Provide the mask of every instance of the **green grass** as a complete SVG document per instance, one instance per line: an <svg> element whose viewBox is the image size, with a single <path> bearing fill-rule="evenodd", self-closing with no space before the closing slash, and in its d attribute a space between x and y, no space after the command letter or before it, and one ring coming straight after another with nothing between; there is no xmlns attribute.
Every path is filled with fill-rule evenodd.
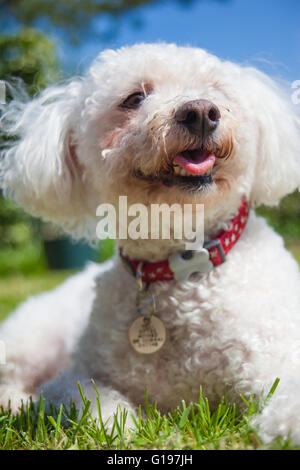
<svg viewBox="0 0 300 470"><path fill-rule="evenodd" d="M22 274L16 274L5 277L0 277L0 321L4 319L7 315L9 313L30 296L47 290L50 290L60 284L64 280L71 275L74 271L67 270L65 271L47 271L39 273L26 275Z"/></svg>
<svg viewBox="0 0 300 470"><path fill-rule="evenodd" d="M252 399L247 402L244 398L245 408L242 412L224 399L213 412L210 408L208 401L202 394L200 389L199 399L196 403L187 405L183 400L181 406L165 415L161 415L155 404L150 404L146 395L144 407L146 416L142 417L141 406L138 418L134 420L134 425L129 430L126 424L129 417L123 409L114 417L113 428L109 431L101 416L101 390L98 394L98 416L94 419L90 412L90 403L82 393L83 411L80 418L74 404L67 409L62 407L54 413L46 414L45 409L45 403L42 396L36 408L32 403L26 407L22 407L19 414L14 415L9 411L0 410L0 448L7 450L16 449L51 450L55 449L90 450L115 449L124 450L150 449L221 450L244 450L267 449L292 450L289 440L276 440L267 446L262 443L250 423L251 416L262 409L263 399L256 401Z"/></svg>

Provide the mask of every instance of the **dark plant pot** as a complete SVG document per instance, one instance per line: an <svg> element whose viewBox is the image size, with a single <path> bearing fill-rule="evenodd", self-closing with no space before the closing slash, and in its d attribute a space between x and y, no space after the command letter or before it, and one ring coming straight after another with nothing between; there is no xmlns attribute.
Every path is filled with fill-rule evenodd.
<svg viewBox="0 0 300 470"><path fill-rule="evenodd" d="M61 238L50 241L45 241L44 243L46 259L48 264L49 269L71 269L84 267L87 262L96 260L97 252L87 244L82 242L74 242L67 238Z"/></svg>

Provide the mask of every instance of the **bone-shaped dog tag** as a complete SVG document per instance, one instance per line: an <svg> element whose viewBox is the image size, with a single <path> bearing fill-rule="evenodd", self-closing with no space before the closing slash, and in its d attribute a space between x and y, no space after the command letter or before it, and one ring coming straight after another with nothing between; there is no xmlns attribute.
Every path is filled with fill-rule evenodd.
<svg viewBox="0 0 300 470"><path fill-rule="evenodd" d="M187 280L191 274L196 273L204 273L208 272L213 268L213 264L209 258L209 253L207 249L203 248L198 251L192 251L180 253L181 254L176 253L171 255L168 260L169 261L169 265L174 274L174 278L179 281L183 280Z"/></svg>

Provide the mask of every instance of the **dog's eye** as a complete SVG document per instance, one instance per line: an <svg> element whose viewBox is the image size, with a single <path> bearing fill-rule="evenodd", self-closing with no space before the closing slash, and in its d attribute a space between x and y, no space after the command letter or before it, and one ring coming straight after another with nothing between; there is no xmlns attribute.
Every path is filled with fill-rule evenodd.
<svg viewBox="0 0 300 470"><path fill-rule="evenodd" d="M145 94L142 92L136 92L129 96L121 105L121 107L129 109L137 109L145 98Z"/></svg>

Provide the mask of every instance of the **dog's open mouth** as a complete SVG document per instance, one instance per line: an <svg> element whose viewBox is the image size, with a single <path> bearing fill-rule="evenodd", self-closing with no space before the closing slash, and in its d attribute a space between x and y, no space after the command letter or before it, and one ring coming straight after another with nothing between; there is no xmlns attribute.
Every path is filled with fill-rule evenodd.
<svg viewBox="0 0 300 470"><path fill-rule="evenodd" d="M185 151L180 153L175 156L173 160L174 172L176 175L189 176L194 176L196 177L211 174L211 171L216 159L214 154L206 150L197 149L195 150Z"/></svg>
<svg viewBox="0 0 300 470"><path fill-rule="evenodd" d="M202 149L194 149L180 152L173 157L167 171L163 171L158 175L145 175L140 171L135 172L135 176L141 178L153 181L159 181L165 185L169 186L178 185L185 189L192 189L197 190L205 188L213 182L213 176L212 172L216 159L215 154L208 150Z"/></svg>

